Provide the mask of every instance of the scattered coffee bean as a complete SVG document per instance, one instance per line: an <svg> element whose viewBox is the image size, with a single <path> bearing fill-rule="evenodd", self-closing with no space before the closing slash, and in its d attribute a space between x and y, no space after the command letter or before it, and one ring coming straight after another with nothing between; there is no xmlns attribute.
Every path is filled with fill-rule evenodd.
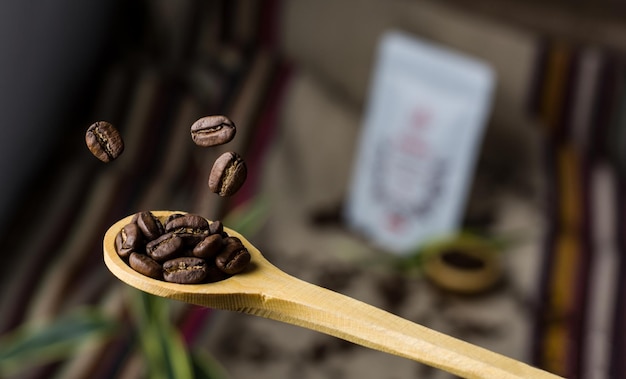
<svg viewBox="0 0 626 379"><path fill-rule="evenodd" d="M139 212L133 216L131 222L123 227L116 237L115 246L119 256L123 259L136 271L151 278L185 284L214 282L225 279L244 270L250 261L250 254L239 238L228 235L220 221L209 222L200 215L175 213L165 218L156 217L152 212Z"/></svg>
<svg viewBox="0 0 626 379"><path fill-rule="evenodd" d="M241 156L234 152L227 152L218 157L216 161L215 161L209 176L208 185L211 191L223 197L230 196L237 192L245 182L247 175L247 168L245 163Z"/></svg>
<svg viewBox="0 0 626 379"><path fill-rule="evenodd" d="M219 115L214 116L209 116L201 118L193 123L190 130L192 139L197 146L207 147L221 145L230 142L234 137L236 133L236 128L234 123L225 116Z"/></svg>
<svg viewBox="0 0 626 379"><path fill-rule="evenodd" d="M165 281L183 284L194 284L201 283L206 279L208 271L208 266L205 260L194 257L181 257L166 261L163 265L163 274Z"/></svg>
<svg viewBox="0 0 626 379"><path fill-rule="evenodd" d="M140 273L146 276L156 279L163 279L163 269L161 265L153 259L146 255L135 252L132 252L129 257L129 264L131 268Z"/></svg>
<svg viewBox="0 0 626 379"><path fill-rule="evenodd" d="M87 130L85 135L85 139L87 146L94 156L103 162L109 162L114 160L121 155L124 149L124 142L118 130L111 124L105 121L99 121L91 125Z"/></svg>

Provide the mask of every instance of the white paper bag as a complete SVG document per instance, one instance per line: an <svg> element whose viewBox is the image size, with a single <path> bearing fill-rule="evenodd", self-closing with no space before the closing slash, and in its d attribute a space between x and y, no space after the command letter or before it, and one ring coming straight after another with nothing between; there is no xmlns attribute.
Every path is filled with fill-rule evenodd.
<svg viewBox="0 0 626 379"><path fill-rule="evenodd" d="M345 211L347 224L389 251L404 253L412 251L427 239L451 233L457 230L462 216L475 161L490 108L494 81L494 71L484 62L394 31L386 34L381 40L360 142L354 164L354 171Z"/></svg>

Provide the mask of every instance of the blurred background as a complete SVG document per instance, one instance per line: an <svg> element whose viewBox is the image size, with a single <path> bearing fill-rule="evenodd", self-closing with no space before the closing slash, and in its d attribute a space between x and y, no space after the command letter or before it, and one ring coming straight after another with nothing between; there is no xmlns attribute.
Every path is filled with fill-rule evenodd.
<svg viewBox="0 0 626 379"><path fill-rule="evenodd" d="M4 176L0 188L0 376L10 378L127 378L152 377L243 378L450 378L445 372L310 331L251 316L195 307L142 294L117 281L102 263L101 239L110 224L139 210L174 209L198 213L239 230L278 267L299 278L348 295L418 323L569 378L626 378L626 260L623 227L624 118L626 71L621 55L626 47L626 8L617 1L533 1L329 0L254 0L7 1L0 3L0 170ZM391 28L483 60L491 65L498 76L494 99L463 219L464 238L451 236L446 246L461 252L477 239L482 249L496 250L502 275L495 285L473 294L443 288L416 245L416 254L398 258L344 227L342 212L380 36ZM213 161L225 149L237 151L248 161L248 181L234 198L222 199L209 192L206 183ZM188 128L198 117L224 113L237 124L237 138L226 146L207 151L192 144ZM92 156L83 142L86 127L102 119L117 125L127 145L123 156L105 165Z"/></svg>

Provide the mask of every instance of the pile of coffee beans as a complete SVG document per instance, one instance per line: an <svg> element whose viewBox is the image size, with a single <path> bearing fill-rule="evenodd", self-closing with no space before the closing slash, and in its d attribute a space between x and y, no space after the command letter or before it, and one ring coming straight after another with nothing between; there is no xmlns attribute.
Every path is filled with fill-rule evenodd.
<svg viewBox="0 0 626 379"><path fill-rule="evenodd" d="M115 247L118 254L134 270L148 277L169 282L184 284L194 284L220 281L245 270L251 259L250 253L239 238L226 234L221 221L208 222L202 215L175 213L162 220L148 210L134 215L130 223L124 226L116 236Z"/></svg>

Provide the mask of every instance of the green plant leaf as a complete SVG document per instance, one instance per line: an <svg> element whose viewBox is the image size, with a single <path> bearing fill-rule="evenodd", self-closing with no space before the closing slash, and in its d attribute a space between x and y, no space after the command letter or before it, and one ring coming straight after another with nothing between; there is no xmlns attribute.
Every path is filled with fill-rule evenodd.
<svg viewBox="0 0 626 379"><path fill-rule="evenodd" d="M200 350L196 350L191 353L191 358L194 376L195 379L228 379L227 371L225 369L212 355Z"/></svg>
<svg viewBox="0 0 626 379"><path fill-rule="evenodd" d="M165 379L192 378L193 371L188 351L179 332L173 325L170 319L170 305L168 300L139 291L135 291L136 297L132 302L132 307L134 315L139 345L146 360L146 366L150 379Z"/></svg>
<svg viewBox="0 0 626 379"><path fill-rule="evenodd" d="M22 367L31 367L36 364L42 364L72 355L77 347L88 338L107 338L117 327L118 323L97 310L81 308L49 322L39 325L25 324L0 338L0 372L1 376L17 371Z"/></svg>

